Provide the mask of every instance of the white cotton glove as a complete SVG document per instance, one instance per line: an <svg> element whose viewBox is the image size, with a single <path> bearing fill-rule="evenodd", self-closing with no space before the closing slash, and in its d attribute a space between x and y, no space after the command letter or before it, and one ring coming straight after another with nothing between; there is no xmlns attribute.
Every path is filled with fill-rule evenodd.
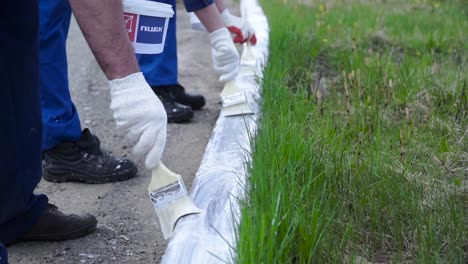
<svg viewBox="0 0 468 264"><path fill-rule="evenodd" d="M221 28L209 34L211 43L212 51L212 55L213 65L215 70L220 76L218 81L226 82L234 79L239 71L239 55L235 47L230 35L229 31L225 28Z"/></svg>
<svg viewBox="0 0 468 264"><path fill-rule="evenodd" d="M130 75L124 78L109 81L111 96L111 108L115 120L118 127L125 130L128 137L138 140L133 149L134 153L145 157L145 165L150 169L157 167L162 155L166 141L166 137L167 115L161 102L151 89L144 78L143 74L139 72Z"/></svg>
<svg viewBox="0 0 468 264"><path fill-rule="evenodd" d="M236 16L232 15L227 8L221 13L221 15L224 21L224 25L228 28L230 32L234 34L234 38L233 39L234 43L241 43L249 42L253 45L255 45L257 41L254 30L248 21Z"/></svg>

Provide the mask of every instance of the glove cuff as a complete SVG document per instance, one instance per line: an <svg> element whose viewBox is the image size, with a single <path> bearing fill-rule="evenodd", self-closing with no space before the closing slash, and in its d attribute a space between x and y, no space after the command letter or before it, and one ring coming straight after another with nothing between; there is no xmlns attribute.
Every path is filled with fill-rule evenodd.
<svg viewBox="0 0 468 264"><path fill-rule="evenodd" d="M227 28L221 28L219 29L214 31L209 34L210 40L212 45L217 42L221 40L229 39L230 41L231 37L230 34Z"/></svg>
<svg viewBox="0 0 468 264"><path fill-rule="evenodd" d="M138 87L144 87L148 85L142 73L143 72L137 72L120 79L116 79L108 81L109 86L112 92L113 91L119 91L133 88Z"/></svg>

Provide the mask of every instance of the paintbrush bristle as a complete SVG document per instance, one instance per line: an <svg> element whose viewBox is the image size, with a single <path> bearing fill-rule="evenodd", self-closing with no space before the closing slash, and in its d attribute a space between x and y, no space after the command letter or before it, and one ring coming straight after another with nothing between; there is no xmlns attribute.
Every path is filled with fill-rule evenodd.
<svg viewBox="0 0 468 264"><path fill-rule="evenodd" d="M151 183L148 189L150 198L156 211L163 234L164 238L167 239L170 237L177 222L183 216L191 214L196 214L202 212L194 204L188 194L182 179L180 175L174 173L167 168L160 162L159 166L153 170Z"/></svg>
<svg viewBox="0 0 468 264"><path fill-rule="evenodd" d="M201 213L201 210L194 205L192 201L189 196L185 196L177 199L172 202L165 207L155 208L159 221L163 235L164 239L168 239L171 235L174 229L177 222L181 217L192 214L196 214Z"/></svg>
<svg viewBox="0 0 468 264"><path fill-rule="evenodd" d="M225 107L223 108L221 113L222 113L223 116L232 116L241 115L250 114L254 113L249 106L248 103L244 102L246 103L242 103Z"/></svg>

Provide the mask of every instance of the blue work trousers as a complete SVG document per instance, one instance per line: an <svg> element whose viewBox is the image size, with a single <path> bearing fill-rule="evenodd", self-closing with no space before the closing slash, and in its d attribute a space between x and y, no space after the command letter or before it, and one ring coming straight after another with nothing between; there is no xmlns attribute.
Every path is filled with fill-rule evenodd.
<svg viewBox="0 0 468 264"><path fill-rule="evenodd" d="M71 17L71 8L68 0L39 0L40 20L40 80L43 132L43 150L50 149L64 141L78 141L81 135L81 130L79 116L70 96L68 78L66 50L66 43Z"/></svg>
<svg viewBox="0 0 468 264"><path fill-rule="evenodd" d="M3 149L0 153L0 264L8 263L4 245L9 243L30 230L42 214L47 206L47 197L43 195L34 195L33 192L41 178L41 139L42 135L41 114L39 91L39 67L38 11L37 0L5 1L0 9L0 125L0 145Z"/></svg>

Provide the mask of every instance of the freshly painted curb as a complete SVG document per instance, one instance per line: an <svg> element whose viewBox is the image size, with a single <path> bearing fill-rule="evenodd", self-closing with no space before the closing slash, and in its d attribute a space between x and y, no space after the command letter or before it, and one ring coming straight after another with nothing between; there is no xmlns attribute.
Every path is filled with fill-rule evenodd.
<svg viewBox="0 0 468 264"><path fill-rule="evenodd" d="M256 99L258 98L260 89L257 78L262 76L262 72L268 56L268 39L269 27L263 11L256 0L241 0L240 4L242 16L249 20L255 30L258 44L250 49L256 59L256 65L241 59L241 73L235 80L236 84L246 91L250 108L254 110L255 114L225 117L222 112L215 126L199 169L196 175L190 191L190 196L203 213L184 217L178 222L173 235L163 256L162 263L172 264L177 263L198 263L202 264L217 263L233 263L235 259L236 233L236 226L240 219L240 210L238 202L244 195L244 187L246 183L245 161L249 159L250 147L250 142L256 131L258 117ZM244 46L243 55L247 51Z"/></svg>

